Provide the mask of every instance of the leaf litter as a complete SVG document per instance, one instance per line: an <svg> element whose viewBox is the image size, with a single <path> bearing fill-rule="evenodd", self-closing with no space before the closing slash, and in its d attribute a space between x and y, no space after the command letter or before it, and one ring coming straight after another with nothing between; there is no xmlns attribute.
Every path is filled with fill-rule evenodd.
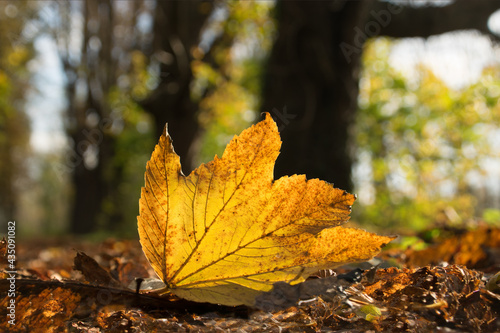
<svg viewBox="0 0 500 333"><path fill-rule="evenodd" d="M111 287L103 280L89 282L84 275L73 269L74 263L60 264L71 260L78 255L77 251L55 251L62 256L56 259L58 267L53 269L50 262L41 264L40 253L53 246L50 241L38 242L35 246L19 244L20 256L18 267L23 267L22 274L16 281L16 316L19 327L8 327L6 322L0 324L0 331L18 332L33 331L43 326L43 332L213 332L222 330L228 332L329 332L333 331L356 332L376 331L383 332L425 331L446 332L494 332L500 330L500 295L485 288L487 274L461 265L431 265L413 268L389 268L366 270L362 273L360 281L338 279L339 273L350 273L344 268L339 268L330 276L309 278L307 282L334 278L329 292L313 297L306 293L298 304L281 310L266 311L244 306L233 307L186 301L174 296L166 298L147 294L137 294L133 288L127 288L130 278L119 279L132 269L126 265L116 265L120 260L132 263L136 272L147 272L151 278L155 275L141 253L141 246L137 241L109 240L99 246L73 241L66 245L58 244L59 249L76 248L98 262L99 266L122 284L119 288ZM7 291L6 269L2 269L0 315L6 315ZM38 272L52 270L54 275L60 271L72 272L69 279L41 279ZM115 251L112 243L126 245L124 251ZM0 243L0 254L5 253L5 243ZM404 249L399 254L404 257ZM492 266L500 264L498 260Z"/></svg>

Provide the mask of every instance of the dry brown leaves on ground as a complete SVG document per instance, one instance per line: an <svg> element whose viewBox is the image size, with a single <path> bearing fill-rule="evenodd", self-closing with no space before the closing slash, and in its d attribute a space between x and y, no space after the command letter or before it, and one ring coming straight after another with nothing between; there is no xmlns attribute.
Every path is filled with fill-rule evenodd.
<svg viewBox="0 0 500 333"><path fill-rule="evenodd" d="M494 269L500 270L500 259L494 255L498 249L498 229L483 228L445 240L440 244L454 244L447 256L450 265L443 264L426 250L419 252L410 250L402 251L398 255L391 250L392 260L400 261L406 268L391 268L365 270L360 276L342 279L334 276L307 280L311 287L301 286L292 291L285 286L282 292L278 291L271 297L276 304L277 296L291 293L301 299L297 305L277 310L270 309L262 310L243 306L233 307L191 302L177 298L135 293L134 278L154 276L136 241L106 241L98 246L73 240L69 244L48 241L19 245L18 275L16 281L16 326L12 327L4 320L0 326L0 331L17 332L261 332L326 332L333 331L356 332L376 331L385 332L421 332L426 331L445 332L494 332L500 330L500 296L485 288L486 279ZM7 318L8 291L9 285L7 270L2 270L0 317ZM461 258L475 258L477 249L483 251L478 260L466 259L471 266L483 267L483 271L453 263ZM425 258L434 265L415 267L417 260L425 265ZM0 250L4 263L5 243L1 243ZM484 242L471 246L472 239ZM310 293L315 291L321 295L312 298ZM71 247L79 250L67 251Z"/></svg>

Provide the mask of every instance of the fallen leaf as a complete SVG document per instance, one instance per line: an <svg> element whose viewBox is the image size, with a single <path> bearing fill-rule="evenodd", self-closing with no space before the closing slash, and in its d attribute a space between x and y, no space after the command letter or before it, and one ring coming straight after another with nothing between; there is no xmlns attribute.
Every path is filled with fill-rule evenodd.
<svg viewBox="0 0 500 333"><path fill-rule="evenodd" d="M265 119L233 138L226 148L222 157L200 166L187 176L183 176L179 157L175 152L166 127L147 165L144 186L141 191L138 225L141 245L146 256L156 273L166 283L166 290L188 300L229 305L254 305L256 296L272 289L274 283L282 281L292 284L300 283L319 269L336 267L348 262L365 261L377 254L393 237L380 236L357 229L338 227L348 220L355 196L317 179L306 180L305 175L295 175L274 180L273 169L281 144L277 126L267 113Z"/></svg>
<svg viewBox="0 0 500 333"><path fill-rule="evenodd" d="M115 279L110 273L99 265L95 260L84 253L85 252L78 251L76 256L74 259L74 268L82 273L87 281L94 284L101 285L118 288L123 287L120 282Z"/></svg>
<svg viewBox="0 0 500 333"><path fill-rule="evenodd" d="M462 234L449 238L445 239L438 244L429 247L423 250L417 251L411 248L405 252L406 262L404 263L410 267L418 267L441 262L447 262L451 264L457 264L466 266L470 268L487 270L490 269L496 273L495 269L500 263L500 228L484 227L484 226L474 230L469 230Z"/></svg>

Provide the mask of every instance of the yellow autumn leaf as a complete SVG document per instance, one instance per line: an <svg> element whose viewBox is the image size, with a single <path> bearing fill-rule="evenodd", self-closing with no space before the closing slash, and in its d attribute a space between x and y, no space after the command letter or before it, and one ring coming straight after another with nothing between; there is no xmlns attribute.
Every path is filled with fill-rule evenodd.
<svg viewBox="0 0 500 333"><path fill-rule="evenodd" d="M267 113L265 119L233 138L226 148L221 158L215 157L213 161L201 165L186 177L182 174L179 156L175 152L166 127L147 165L144 186L141 192L138 228L143 251L157 274L166 283L166 290L188 300L229 305L253 305L257 295L272 289L273 283L283 281L294 284L304 281L309 275L321 268L331 268L348 262L365 261L377 254L382 246L391 241L393 237L380 236L357 229L338 227L348 220L355 196L317 179L306 180L305 175L295 175L274 180L273 169L281 144L277 126Z"/></svg>

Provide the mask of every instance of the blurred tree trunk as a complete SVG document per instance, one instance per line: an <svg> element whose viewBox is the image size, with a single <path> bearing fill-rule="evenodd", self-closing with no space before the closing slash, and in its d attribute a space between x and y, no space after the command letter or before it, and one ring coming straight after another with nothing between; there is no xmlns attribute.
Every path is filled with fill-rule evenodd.
<svg viewBox="0 0 500 333"><path fill-rule="evenodd" d="M276 177L297 173L306 174L308 178L318 178L332 182L338 187L347 190L351 188L350 177L351 162L348 152L348 130L354 118L358 88L358 75L360 63L360 53L347 60L339 47L342 42L350 42L354 37L354 27L361 25L364 21L371 2L315 1L279 1L277 5L278 27L278 36L269 59L264 84L262 111L270 112L280 127L283 144L275 169Z"/></svg>
<svg viewBox="0 0 500 333"><path fill-rule="evenodd" d="M68 100L68 122L67 129L68 135L73 141L73 149L69 154L73 157L71 174L74 194L70 220L70 232L79 234L92 232L96 230L99 216L104 198L112 192L109 188L113 183L113 177L119 178L119 173L105 174L107 168L113 155L114 139L110 132L112 124L109 107L107 101L109 90L116 80L113 61L111 55L114 11L110 0L103 1L89 0L81 4L83 13L83 37L79 61L70 55L70 36L65 36L67 45L65 54L61 56L68 81L66 88ZM67 26L67 31L71 31L71 27ZM67 14L71 16L69 7Z"/></svg>
<svg viewBox="0 0 500 333"><path fill-rule="evenodd" d="M70 173L73 187L73 194L70 221L70 232L80 234L96 231L98 227L108 230L117 230L124 219L118 189L123 180L123 165L112 162L115 154L116 137L119 133L121 119L118 114L113 114L109 104L109 93L116 84L119 76L124 70L121 56L129 51L126 38L119 39L116 35L116 28L127 29L122 17L117 17L116 2L109 0L102 1L91 0L79 3L59 3L62 25L54 31L60 47L60 56L67 79L66 91L68 103L66 131L73 144L72 149L68 152L66 161L59 171ZM71 33L74 29L72 15L75 15L76 7L71 6L83 6L79 9L82 13L82 40L79 52L75 52ZM129 26L134 26L135 18ZM98 220L105 218L100 225Z"/></svg>
<svg viewBox="0 0 500 333"><path fill-rule="evenodd" d="M168 123L168 130L175 143L175 150L180 157L186 173L192 166L194 152L192 144L199 134L199 126L196 117L199 105L190 99L190 85L193 78L193 74L191 69L192 51L199 43L202 28L210 14L213 6L213 2L199 1L158 1L155 13L154 32L154 46L153 55L160 63L160 80L159 84L152 94L140 104L154 116L157 138L162 134L166 123Z"/></svg>
<svg viewBox="0 0 500 333"><path fill-rule="evenodd" d="M367 38L383 35L395 37L429 36L459 29L476 29L484 33L489 33L486 23L489 16L499 7L497 2L485 0L474 1L460 0L445 6L436 7L400 6L384 1L278 1L276 11L278 22L278 36L269 58L264 79L263 98L260 110L270 112L280 127L283 144L275 169L276 178L285 174L304 173L309 178L322 178L343 189L352 190L351 177L352 160L350 154L349 129L352 125L357 107L358 84L362 47Z"/></svg>

